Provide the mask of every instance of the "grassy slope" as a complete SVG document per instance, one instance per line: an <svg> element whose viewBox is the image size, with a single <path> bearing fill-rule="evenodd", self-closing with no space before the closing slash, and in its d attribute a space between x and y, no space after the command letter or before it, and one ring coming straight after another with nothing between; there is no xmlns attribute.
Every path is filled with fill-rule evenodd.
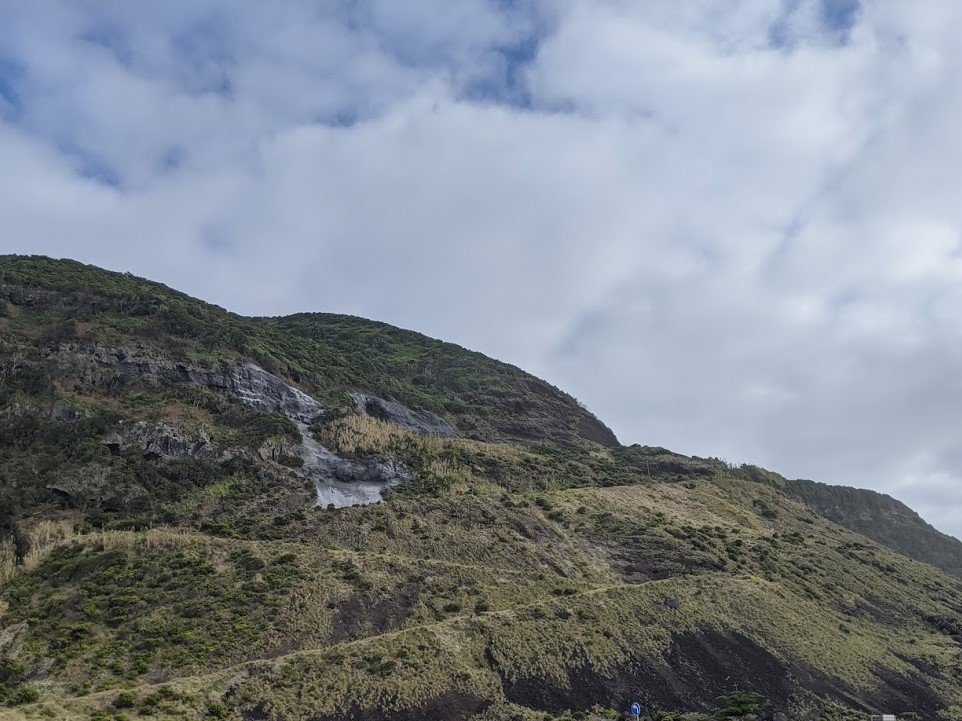
<svg viewBox="0 0 962 721"><path fill-rule="evenodd" d="M820 695L864 707L941 709L948 719L960 711L962 596L958 581L835 525L747 472L650 448L609 448L580 441L576 430L591 419L569 398L512 368L438 342L357 319L317 316L270 320L242 319L153 284L75 264L9 258L1 261L0 364L9 371L0 379L0 535L20 540L0 546L0 703L41 698L0 718L199 717L335 718L348 711L360 718L534 718L531 711L616 705L640 691L649 707L709 708L715 696L735 684L758 689L782 705L815 706ZM310 487L285 464L262 460L258 452L290 440L290 425L203 391L124 384L93 385L50 356L51 349L85 344L143 344L196 363L251 357L336 405L355 386L435 409L473 439L430 440L370 419L340 416L317 430L327 444L345 454L375 452L402 460L416 476L382 505L332 511L310 509ZM219 450L247 453L231 463L147 461L137 452L110 454L103 437L138 419L205 433ZM80 419L51 420L56 406L82 410ZM662 603L671 596L683 604L674 611ZM25 565L11 566L15 548Z"/></svg>
<svg viewBox="0 0 962 721"><path fill-rule="evenodd" d="M933 565L957 577L962 577L962 541L940 532L922 519L915 511L891 496L870 490L831 485L808 480L789 480L776 473L753 466L746 465L736 470L739 475L744 478L773 486L789 497L805 503L827 518L849 529L866 536L907 556Z"/></svg>
<svg viewBox="0 0 962 721"><path fill-rule="evenodd" d="M962 579L962 541L942 533L923 520L915 511L892 497L869 490L829 485L811 481L796 480L788 482L785 490L788 495L808 504L833 521L914 558L930 563Z"/></svg>
<svg viewBox="0 0 962 721"><path fill-rule="evenodd" d="M6 587L7 624L32 621L20 640L20 658L53 659L43 691L50 701L17 712L40 718L45 708L73 717L110 705L127 686L135 707L150 715L159 682L167 682L185 719L206 706L265 708L274 718L324 718L355 709L384 713L423 708L437 698L540 704L552 710L579 706L578 678L588 678L618 702L619 678L661 676L678 688L687 673L674 667L673 647L691 636L747 637L753 654L767 653L823 691L870 700L885 695L886 685L924 686L958 704L959 645L931 619L958 618L962 597L956 583L934 569L885 550L752 483L721 477L689 488L679 483L555 490L523 511L495 497L449 498L413 520L404 503L311 514L288 542L262 542L159 532L98 534L61 547ZM727 667L739 680L777 698L796 692L746 658L746 668ZM485 528L442 522L467 501L492 516ZM109 601L134 593L147 605L134 616L110 617ZM668 705L683 693L643 690L652 705ZM119 549L124 549L123 572L102 576ZM700 678L710 695L724 690L724 681ZM178 597L175 589L194 578L190 601ZM625 560L664 560L643 569L626 565ZM249 603L260 590L277 608ZM677 611L662 605L668 597L681 599ZM299 539L328 539L327 550ZM484 553L499 533L499 554ZM276 568L291 569L280 586ZM90 633L70 635L86 621ZM207 609L198 619L191 603ZM415 519L430 537L412 528ZM684 699L698 706L707 697ZM518 518L531 525L516 531Z"/></svg>

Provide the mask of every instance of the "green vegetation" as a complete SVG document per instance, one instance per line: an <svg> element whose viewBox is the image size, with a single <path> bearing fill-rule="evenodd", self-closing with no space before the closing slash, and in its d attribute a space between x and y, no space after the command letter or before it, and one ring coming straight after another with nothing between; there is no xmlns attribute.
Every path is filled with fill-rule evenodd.
<svg viewBox="0 0 962 721"><path fill-rule="evenodd" d="M602 427L569 397L521 371L451 345L360 319L315 314L276 319L244 319L150 282L69 262L6 257L0 263L0 719L238 719L432 718L486 721L617 718L628 695L637 693L659 721L767 718L777 710L822 721L851 721L856 708L883 707L949 721L962 709L962 594L957 579L832 522L818 511L825 494L757 468L681 456L656 447L612 447ZM345 456L381 456L405 465L414 479L389 491L385 503L333 510L314 508L314 483L299 473L299 429L282 415L265 414L210 390L120 370L104 358L138 348L138 362L214 370L251 359L316 396L332 410L312 431L323 444ZM352 412L349 390L367 391L442 414L460 433L460 438L427 437Z"/></svg>
<svg viewBox="0 0 962 721"><path fill-rule="evenodd" d="M202 543L174 534L165 537L156 535L149 540L106 535L95 541L82 540L54 548L32 572L17 575L3 591L8 610L4 621L11 624L25 623L30 629L30 643L19 656L33 665L43 664L75 693L118 685L126 679L161 678L170 670L195 672L267 652L273 637L286 632L283 608L291 594L312 577L295 559L281 562L246 548L230 549Z"/></svg>
<svg viewBox="0 0 962 721"><path fill-rule="evenodd" d="M0 296L20 310L8 323L12 336L43 346L93 340L119 345L137 343L161 346L174 355L217 363L226 358L245 356L272 372L294 379L333 405L347 408L346 391L361 390L392 398L414 407L420 406L454 419L456 426L468 436L484 440L515 440L575 443L584 438L615 444L612 433L566 394L523 371L462 348L383 324L356 318L325 314L306 314L274 319L243 318L171 290L163 285L69 261L55 261L39 257L0 256Z"/></svg>
<svg viewBox="0 0 962 721"><path fill-rule="evenodd" d="M39 698L39 691L27 684L27 677L25 669L21 663L7 658L0 657L0 705L15 706L36 702Z"/></svg>
<svg viewBox="0 0 962 721"><path fill-rule="evenodd" d="M736 691L722 696L716 699L718 707L714 714L718 719L738 719L757 714L767 705L767 700L762 695L753 692Z"/></svg>
<svg viewBox="0 0 962 721"><path fill-rule="evenodd" d="M873 491L828 485L811 481L793 481L785 482L783 492L805 503L835 522L912 557L932 564L958 577L962 577L962 542L938 531L902 503L888 496Z"/></svg>

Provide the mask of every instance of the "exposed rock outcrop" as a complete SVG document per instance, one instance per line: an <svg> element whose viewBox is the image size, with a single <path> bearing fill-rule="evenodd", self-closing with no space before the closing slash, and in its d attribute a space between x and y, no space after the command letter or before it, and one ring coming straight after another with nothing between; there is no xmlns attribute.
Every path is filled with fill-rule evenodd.
<svg viewBox="0 0 962 721"><path fill-rule="evenodd" d="M456 437L456 432L443 418L429 411L421 409L412 410L399 403L388 401L379 397L359 392L351 393L360 413L377 419L395 424L422 434L435 436L448 437Z"/></svg>
<svg viewBox="0 0 962 721"><path fill-rule="evenodd" d="M317 505L324 507L331 505L338 507L374 503L381 500L383 491L388 487L411 480L410 474L402 465L386 459L374 456L357 459L344 458L336 455L317 441L306 425L300 425L303 441L304 471L315 480L317 491Z"/></svg>
<svg viewBox="0 0 962 721"><path fill-rule="evenodd" d="M279 378L252 363L232 367L226 374L226 384L223 392L235 397L253 407L266 413L277 412L297 422L304 423L315 423L323 417L325 409L323 405L303 392L289 385Z"/></svg>
<svg viewBox="0 0 962 721"><path fill-rule="evenodd" d="M159 356L145 347L134 347L70 346L61 350L71 361L77 358L88 358L93 362L82 366L79 370L83 380L94 383L103 383L105 379L98 376L104 371L165 383L189 383L238 399L266 413L278 412L298 422L314 423L322 419L325 409L323 405L303 392L253 363L247 363L219 368L203 368Z"/></svg>
<svg viewBox="0 0 962 721"><path fill-rule="evenodd" d="M85 413L78 409L62 403L57 403L51 408L50 415L51 420L73 422L85 418Z"/></svg>
<svg viewBox="0 0 962 721"><path fill-rule="evenodd" d="M315 399L253 363L248 363L217 369L201 368L156 355L146 348L107 348L100 346L71 347L60 352L75 364L80 357L92 362L81 363L78 372L89 382L109 383L110 379L102 374L134 376L154 382L193 384L237 399L250 406L266 413L280 413L297 423L302 437L303 472L314 481L317 491L317 505L341 507L379 502L385 488L411 480L410 473L401 465L380 457L353 459L338 456L319 443L312 435L309 427L323 419L326 408ZM219 460L207 436L191 437L171 425L138 423L126 432L107 439L107 445L118 450L133 443L157 459L188 458L199 460ZM453 429L439 417L426 411L413 412L403 406L370 396L363 396L371 401L371 408L390 416L386 419L434 435L454 435Z"/></svg>
<svg viewBox="0 0 962 721"><path fill-rule="evenodd" d="M217 460L217 454L205 432L200 430L192 435L168 423L149 424L145 422L139 422L129 427L121 434L114 434L104 439L104 444L115 452L133 445L139 446L146 456L157 460L180 459L203 460Z"/></svg>

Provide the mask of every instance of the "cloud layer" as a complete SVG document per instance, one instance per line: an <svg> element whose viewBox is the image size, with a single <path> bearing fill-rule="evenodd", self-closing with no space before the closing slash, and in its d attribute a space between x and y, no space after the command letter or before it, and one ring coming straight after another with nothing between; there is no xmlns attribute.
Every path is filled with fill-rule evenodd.
<svg viewBox="0 0 962 721"><path fill-rule="evenodd" d="M612 425L623 440L758 464L795 476L877 488L907 501L942 529L962 536L962 380L962 253L962 147L955 138L962 111L962 51L953 36L962 8L948 0L743 0L734 3L608 0L290 2L241 7L223 0L140 5L65 1L0 5L0 251L60 255L152 277L240 312L262 314L325 309L378 318L468 345L520 365L572 391Z"/></svg>

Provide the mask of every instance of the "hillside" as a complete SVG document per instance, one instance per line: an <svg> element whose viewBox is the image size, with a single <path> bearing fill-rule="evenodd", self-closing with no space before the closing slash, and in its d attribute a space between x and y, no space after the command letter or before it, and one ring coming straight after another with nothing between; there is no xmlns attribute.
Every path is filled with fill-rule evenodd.
<svg viewBox="0 0 962 721"><path fill-rule="evenodd" d="M935 529L905 504L887 495L870 490L828 485L812 481L794 480L789 483L786 489L787 494L813 507L827 518L908 556L934 565L957 577L962 577L962 542Z"/></svg>
<svg viewBox="0 0 962 721"><path fill-rule="evenodd" d="M953 720L962 716L962 586L956 577L904 554L925 555L899 537L871 539L853 529L860 520L825 505L794 481L650 447L621 447L608 428L565 393L515 368L461 348L360 318L318 314L263 319L237 316L154 283L66 261L7 256L0 266L0 719L462 719L531 721L584 715L614 718L634 699L667 719L735 717L741 711L831 721L874 710ZM941 565L951 571L957 558L949 548Z"/></svg>
<svg viewBox="0 0 962 721"><path fill-rule="evenodd" d="M962 541L942 533L926 522L913 510L895 498L872 490L825 484L809 480L789 480L776 473L747 464L738 469L738 473L747 479L772 485L787 496L808 505L829 520L916 560L931 564L954 576L962 578Z"/></svg>

